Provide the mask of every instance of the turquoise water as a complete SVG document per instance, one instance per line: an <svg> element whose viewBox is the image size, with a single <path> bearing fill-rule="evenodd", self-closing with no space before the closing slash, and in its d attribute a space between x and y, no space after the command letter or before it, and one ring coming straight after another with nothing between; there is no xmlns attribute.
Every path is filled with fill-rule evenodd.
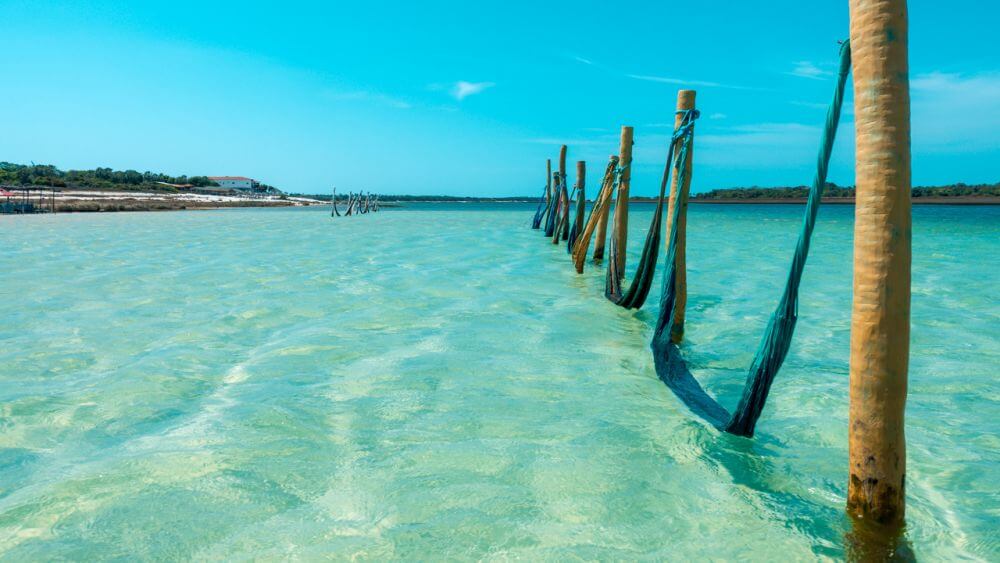
<svg viewBox="0 0 1000 563"><path fill-rule="evenodd" d="M647 310L629 313L604 301L601 270L576 276L565 253L528 228L533 205L424 205L333 221L326 208L0 217L0 342L0 558L11 560L123 558L598 559L785 559L842 558L850 523L843 512L847 478L846 431L853 207L823 208L804 280L798 332L753 440L723 435L690 413L656 376L648 347L659 289L655 287ZM907 546L921 559L1000 559L1000 459L998 251L1000 207L916 207L914 211L913 344L908 408ZM803 208L794 206L692 206L689 221L690 301L684 354L695 377L726 407L735 404L759 336L782 286ZM652 206L634 207L630 264L634 265Z"/></svg>

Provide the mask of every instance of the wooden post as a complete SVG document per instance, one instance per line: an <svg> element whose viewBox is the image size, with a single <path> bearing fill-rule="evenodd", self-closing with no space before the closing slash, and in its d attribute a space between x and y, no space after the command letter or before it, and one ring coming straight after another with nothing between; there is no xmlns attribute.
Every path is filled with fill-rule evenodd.
<svg viewBox="0 0 1000 563"><path fill-rule="evenodd" d="M681 186L677 184L682 171L675 166L673 171L667 211L665 244L669 245L670 235L675 205L680 205L677 227L678 230L675 255L676 273L676 296L674 316L671 332L671 342L680 343L683 338L687 296L686 287L686 214L692 171L694 146L693 136L688 146L688 156L684 168L684 180ZM684 110L695 110L696 90L678 90L675 119L675 130L680 126L684 117ZM675 149L675 156L680 149L678 145Z"/></svg>
<svg viewBox="0 0 1000 563"><path fill-rule="evenodd" d="M552 199L552 173L551 158L546 160L547 169L546 176L547 174L546 187L546 204L549 209L551 209Z"/></svg>
<svg viewBox="0 0 1000 563"><path fill-rule="evenodd" d="M576 178L577 208L574 223L576 230L576 235L578 238L584 227L585 214L586 204L585 187L586 165L586 161L578 161L576 168Z"/></svg>
<svg viewBox="0 0 1000 563"><path fill-rule="evenodd" d="M630 166L632 158L633 132L633 127L623 126L621 131L619 164L622 170L619 182L617 202L615 208L615 230L613 234L618 248L618 270L624 273L626 262L629 193L630 179Z"/></svg>
<svg viewBox="0 0 1000 563"><path fill-rule="evenodd" d="M851 333L849 443L850 474L847 507L851 515L880 523L898 523L904 515L906 459L904 429L904 410L907 388L910 322L911 208L910 103L909 99L906 0L850 0L850 37L853 63L856 142L856 197L854 243L854 282Z"/></svg>
<svg viewBox="0 0 1000 563"><path fill-rule="evenodd" d="M555 225L552 229L552 244L559 244L559 237L562 227L562 178L557 171L552 176L553 201L552 212L556 214L556 218L553 224Z"/></svg>
<svg viewBox="0 0 1000 563"><path fill-rule="evenodd" d="M556 185L556 189L558 193L557 202L558 210L557 217L552 240L553 244L558 244L563 231L563 222L568 219L568 194L566 188L566 168L567 146L561 144L559 156L559 162L558 179Z"/></svg>
<svg viewBox="0 0 1000 563"><path fill-rule="evenodd" d="M610 193L610 187L608 188L607 203L603 208L598 219L595 246L593 260L596 262L603 260L606 243L608 219L610 214L611 202L614 195ZM610 155L609 160L609 167L617 168L618 160L618 155Z"/></svg>

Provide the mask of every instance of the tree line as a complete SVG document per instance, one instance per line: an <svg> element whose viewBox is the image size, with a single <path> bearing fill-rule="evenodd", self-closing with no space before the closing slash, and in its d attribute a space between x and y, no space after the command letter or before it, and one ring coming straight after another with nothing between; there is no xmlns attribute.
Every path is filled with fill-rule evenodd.
<svg viewBox="0 0 1000 563"><path fill-rule="evenodd" d="M72 170L62 171L52 165L23 165L0 161L0 184L19 186L69 187L111 190L150 190L173 191L172 187L156 183L161 182L180 185L189 184L195 187L219 186L205 176L174 176L146 171L127 170L123 171L100 167L92 170Z"/></svg>
<svg viewBox="0 0 1000 563"><path fill-rule="evenodd" d="M710 191L691 195L691 200L762 199L803 199L809 196L809 187L805 186L767 188L754 186L710 190ZM920 186L912 188L912 198L929 197L974 197L985 196L1000 197L1000 183L970 185L962 183L940 186ZM824 197L833 198L855 198L855 186L841 187L833 183L827 183L824 189Z"/></svg>

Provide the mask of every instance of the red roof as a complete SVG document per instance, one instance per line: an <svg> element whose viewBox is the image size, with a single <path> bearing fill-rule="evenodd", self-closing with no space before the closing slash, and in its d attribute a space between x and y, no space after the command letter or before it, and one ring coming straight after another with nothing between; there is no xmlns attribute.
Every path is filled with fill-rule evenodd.
<svg viewBox="0 0 1000 563"><path fill-rule="evenodd" d="M237 176L220 176L218 177L209 177L210 180L215 181L223 181L227 180L234 181L253 181L253 179L245 177Z"/></svg>

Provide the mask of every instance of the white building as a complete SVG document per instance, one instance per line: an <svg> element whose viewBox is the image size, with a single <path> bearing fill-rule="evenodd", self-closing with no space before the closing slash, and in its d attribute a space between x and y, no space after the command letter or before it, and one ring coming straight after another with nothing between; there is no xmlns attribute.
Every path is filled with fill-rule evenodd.
<svg viewBox="0 0 1000 563"><path fill-rule="evenodd" d="M250 178L238 176L222 176L218 177L209 177L210 180L220 185L220 187L229 189L250 190L254 189L258 184L258 182Z"/></svg>

